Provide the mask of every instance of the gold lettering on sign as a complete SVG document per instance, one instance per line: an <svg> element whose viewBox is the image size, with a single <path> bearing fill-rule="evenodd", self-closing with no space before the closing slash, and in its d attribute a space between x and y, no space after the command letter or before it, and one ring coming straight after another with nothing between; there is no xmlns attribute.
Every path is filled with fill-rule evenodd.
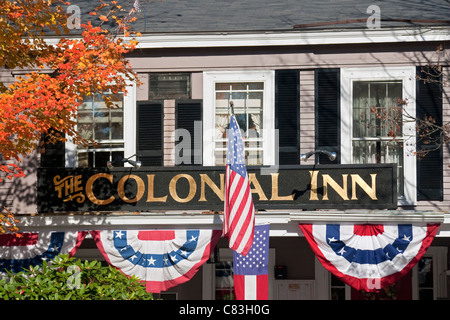
<svg viewBox="0 0 450 320"><path fill-rule="evenodd" d="M63 198L64 196L63 202L67 202L76 199L78 203L83 203L85 200L85 196L82 192L83 188L81 185L82 181L81 179L83 177L80 175L72 176L68 176L63 179L58 175L53 178L54 188L58 193L58 198ZM62 194L64 190L64 195Z"/></svg>
<svg viewBox="0 0 450 320"><path fill-rule="evenodd" d="M342 187L337 184L335 180L331 178L328 174L325 174L321 177L323 177L323 189L324 193L323 196L323 200L329 200L328 197L328 184L331 187L338 193L341 198L345 200L349 200L347 192L347 182L348 174L343 174L342 177L343 181L343 185Z"/></svg>
<svg viewBox="0 0 450 320"><path fill-rule="evenodd" d="M225 190L224 185L224 174L220 174L220 190L219 188L211 179L207 174L200 174L201 182L201 189L199 201L207 201L207 200L205 196L205 184L209 186L211 189L219 198L222 202L224 199L224 194Z"/></svg>
<svg viewBox="0 0 450 320"><path fill-rule="evenodd" d="M277 200L282 201L290 201L294 199L294 195L293 194L285 196L279 196L278 192L279 186L278 181L279 173L271 173L272 179L272 195L270 200L273 201Z"/></svg>
<svg viewBox="0 0 450 320"><path fill-rule="evenodd" d="M256 177L255 173L250 173L248 176L249 184L254 186L255 187L251 189L251 192L254 193L258 194L259 198L259 200L268 200L259 182Z"/></svg>
<svg viewBox="0 0 450 320"><path fill-rule="evenodd" d="M121 178L119 181L117 189L119 197L125 202L130 203L134 203L140 200L144 194L145 190L145 186L143 181L139 176L130 174ZM136 195L133 199L129 199L125 194L125 184L128 179L132 179L136 181L137 187L137 191Z"/></svg>
<svg viewBox="0 0 450 320"><path fill-rule="evenodd" d="M348 174L342 174L342 180L343 182L341 186L332 178L327 174L322 174L323 184L323 196L322 200L329 200L328 195L328 186L334 189L343 200L349 200L348 195ZM351 200L358 200L356 193L356 185L362 188L363 191L373 200L377 200L376 189L376 180L377 174L370 174L371 178L371 187L358 174L350 174L352 182L351 186L352 188L352 193ZM310 171L311 182L310 187L311 192L309 200L319 200L317 191L318 185L317 183L319 171Z"/></svg>
<svg viewBox="0 0 450 320"><path fill-rule="evenodd" d="M103 200L96 197L93 192L93 185L96 180L100 178L104 178L111 182L112 184L113 180L113 175L104 173L99 173L94 175L89 178L86 184L86 195L91 202L98 205L107 205L114 201L115 200L114 196L111 195L108 199Z"/></svg>
<svg viewBox="0 0 450 320"><path fill-rule="evenodd" d="M317 178L319 171L310 171L309 170L311 179L309 180L311 181L310 186L310 200L319 200L317 192Z"/></svg>
<svg viewBox="0 0 450 320"><path fill-rule="evenodd" d="M185 203L191 201L195 195L196 194L197 186L193 177L187 174L178 174L172 178L169 184L169 190L170 194L174 200L181 203ZM185 178L188 181L189 185L189 193L187 197L185 198L180 198L177 193L176 188L177 181L181 178Z"/></svg>
<svg viewBox="0 0 450 320"><path fill-rule="evenodd" d="M154 181L155 175L153 174L149 174L147 175L148 183L148 189L147 202L166 202L167 199L167 195L162 197L156 197L155 199L154 192Z"/></svg>
<svg viewBox="0 0 450 320"><path fill-rule="evenodd" d="M357 184L362 188L364 192L366 192L372 200L378 200L376 194L376 178L377 174L371 174L370 173L372 186L370 188L369 186L360 176L355 174L351 174L352 182L352 195L351 199L354 200L358 200L356 196L356 184Z"/></svg>

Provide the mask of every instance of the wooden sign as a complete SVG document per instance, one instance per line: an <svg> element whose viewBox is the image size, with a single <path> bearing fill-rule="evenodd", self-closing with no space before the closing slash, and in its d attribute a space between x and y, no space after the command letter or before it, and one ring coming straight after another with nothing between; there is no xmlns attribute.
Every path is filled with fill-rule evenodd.
<svg viewBox="0 0 450 320"><path fill-rule="evenodd" d="M74 169L56 168L41 168L38 172L38 212L81 211L140 211L163 210L190 210L195 209L223 211L225 167L198 167L173 167L169 168L143 167L137 171L131 168L101 169L78 168ZM268 173L258 168L248 167L249 179L256 210L299 209L356 209L360 208L381 209L396 209L397 203L396 165L379 164L377 165L348 165L280 166L278 170Z"/></svg>

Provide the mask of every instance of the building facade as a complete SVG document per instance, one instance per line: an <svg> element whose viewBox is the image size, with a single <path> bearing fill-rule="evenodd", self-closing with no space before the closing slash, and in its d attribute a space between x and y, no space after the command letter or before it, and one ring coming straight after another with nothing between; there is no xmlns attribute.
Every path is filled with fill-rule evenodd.
<svg viewBox="0 0 450 320"><path fill-rule="evenodd" d="M298 224L322 223L378 224L439 223L440 227L430 247L414 268L391 287L390 296L399 299L445 299L449 297L448 249L450 245L450 151L446 143L437 148L422 143L414 122L398 114L399 98L408 114L419 117L432 116L438 124L450 121L450 88L444 80L450 73L448 65L450 28L445 22L413 22L425 4L415 1L403 18L401 8L381 8L381 12L401 19L381 20L379 26L367 3L356 6L346 2L336 17L318 13L315 6L294 6L287 2L274 8L263 0L259 11L252 5L234 4L230 20L218 14L221 5L203 7L203 13L171 0L159 3L142 3L137 27L142 29L139 47L129 58L142 83L140 87L132 83L119 109L109 110L103 106L99 96L84 102L80 109L79 130L98 141L98 146L83 149L69 142L48 148L44 154L37 153L24 160L25 178L5 182L0 187L1 201L19 215L21 230L181 230L193 228L221 230L223 203L220 195L226 155L226 132L232 103L243 133L253 196L257 208L256 223L270 223L269 282L269 299L363 299L363 294L343 283L324 268L311 249ZM159 294L165 299L225 299L232 296L232 253L225 238L220 238L213 255L190 280ZM360 170L369 170L386 166L391 176L376 188L361 172L366 187L364 195L355 190L363 184L355 182ZM75 254L81 258L104 259L89 235ZM426 83L419 79L431 64L442 64L443 75L437 83ZM295 169L300 172L305 188L289 185L297 178ZM14 79L15 71L2 71L2 79ZM116 161L125 158L141 161L141 168L133 167L133 162ZM424 148L432 150L420 160L416 153ZM436 8L433 12L422 11L436 19L442 15ZM371 190L378 193L377 205L369 199ZM330 178L328 188L323 179L325 172ZM337 158L330 160L326 152L334 152ZM250 17L245 22L238 18L244 15ZM107 161L120 168L108 168ZM306 159L301 155L317 152ZM68 184L61 179L71 176Z"/></svg>

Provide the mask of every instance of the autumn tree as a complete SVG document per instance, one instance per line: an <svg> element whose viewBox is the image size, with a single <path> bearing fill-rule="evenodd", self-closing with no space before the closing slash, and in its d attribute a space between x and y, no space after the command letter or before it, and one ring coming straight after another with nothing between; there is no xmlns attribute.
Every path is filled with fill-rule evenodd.
<svg viewBox="0 0 450 320"><path fill-rule="evenodd" d="M138 80L125 55L135 49L137 43L129 28L136 7L125 10L115 0L108 3L101 1L86 20L96 20L97 24L90 22L80 23L78 35L72 35L68 22L74 19L64 10L71 4L60 0L24 0L6 1L0 0L0 71L18 69L31 71L25 75L18 77L10 84L0 83L0 182L5 177L9 179L24 176L20 166L21 159L37 149L39 142L43 148L42 135L46 135L46 143L55 143L71 137L74 142L80 144L90 143L77 132L77 108L87 96L108 92L112 94L102 95L107 107L114 108L114 94L127 93L127 85ZM57 43L47 42L48 34L59 36ZM11 213L0 207L0 213L6 218Z"/></svg>

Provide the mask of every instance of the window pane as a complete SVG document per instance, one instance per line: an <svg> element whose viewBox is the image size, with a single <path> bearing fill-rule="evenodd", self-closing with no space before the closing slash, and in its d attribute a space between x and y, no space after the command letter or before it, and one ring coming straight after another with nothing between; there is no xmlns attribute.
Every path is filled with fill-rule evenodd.
<svg viewBox="0 0 450 320"><path fill-rule="evenodd" d="M111 139L123 139L123 112L122 110L118 111L113 110L115 111L111 111Z"/></svg>
<svg viewBox="0 0 450 320"><path fill-rule="evenodd" d="M97 167L105 167L108 160L109 162L110 160L110 156L111 156L110 152L95 152L94 157L95 155L94 166Z"/></svg>
<svg viewBox="0 0 450 320"><path fill-rule="evenodd" d="M397 191L399 196L403 195L404 180L403 167L403 143L389 140L382 141L378 140L374 141L354 140L353 143L353 163L362 164L375 163L392 163L397 164Z"/></svg>
<svg viewBox="0 0 450 320"><path fill-rule="evenodd" d="M230 103L232 100L236 119L241 130L244 141L246 163L249 165L263 165L262 131L264 86L264 82L247 83L243 82L241 83L215 83L216 92L215 109L216 109L215 124L215 153L216 165L224 165L226 161L226 142L227 136L226 131L229 125L229 120L231 112L230 107Z"/></svg>
<svg viewBox="0 0 450 320"><path fill-rule="evenodd" d="M424 257L419 260L418 267L418 273L419 295L419 300L433 300L433 289L434 285L433 276L433 262L431 257Z"/></svg>
<svg viewBox="0 0 450 320"><path fill-rule="evenodd" d="M402 81L376 81L372 82L366 81L355 81L353 84L353 137L389 137L393 135L402 136L402 110L398 100L402 98Z"/></svg>
<svg viewBox="0 0 450 320"><path fill-rule="evenodd" d="M215 88L217 90L230 90L231 84L232 83L216 83Z"/></svg>
<svg viewBox="0 0 450 320"><path fill-rule="evenodd" d="M95 140L105 140L109 139L110 133L110 124L105 121L101 122L99 121L94 124L94 134Z"/></svg>
<svg viewBox="0 0 450 320"><path fill-rule="evenodd" d="M112 154L118 152L123 156L123 126L123 94L111 96L116 106L112 108L108 108L104 102L101 95L86 97L83 103L79 108L78 130L83 137L87 139L91 139L99 143L96 145L90 145L87 151L84 147L78 146L78 165L81 167L105 167L107 161L112 159Z"/></svg>
<svg viewBox="0 0 450 320"><path fill-rule="evenodd" d="M224 150L217 150L216 148L215 153L215 161L217 166L225 166L226 164L226 151Z"/></svg>
<svg viewBox="0 0 450 320"><path fill-rule="evenodd" d="M173 99L190 98L190 73L151 73L149 79L149 99Z"/></svg>
<svg viewBox="0 0 450 320"><path fill-rule="evenodd" d="M78 167L83 168L92 167L93 161L93 154L89 152L80 152L79 150L78 155Z"/></svg>
<svg viewBox="0 0 450 320"><path fill-rule="evenodd" d="M215 300L234 300L234 291L233 268L233 261L222 261L224 262L219 262L215 264L215 285L216 283L215 292Z"/></svg>
<svg viewBox="0 0 450 320"><path fill-rule="evenodd" d="M403 159L402 114L402 110L399 100L402 99L402 81L353 81L353 163L358 163L362 164L371 163L393 163L397 164L398 186L398 192L399 196L403 196Z"/></svg>
<svg viewBox="0 0 450 320"><path fill-rule="evenodd" d="M249 89L252 90L263 90L264 88L264 84L261 82L257 82L253 83L249 83Z"/></svg>

